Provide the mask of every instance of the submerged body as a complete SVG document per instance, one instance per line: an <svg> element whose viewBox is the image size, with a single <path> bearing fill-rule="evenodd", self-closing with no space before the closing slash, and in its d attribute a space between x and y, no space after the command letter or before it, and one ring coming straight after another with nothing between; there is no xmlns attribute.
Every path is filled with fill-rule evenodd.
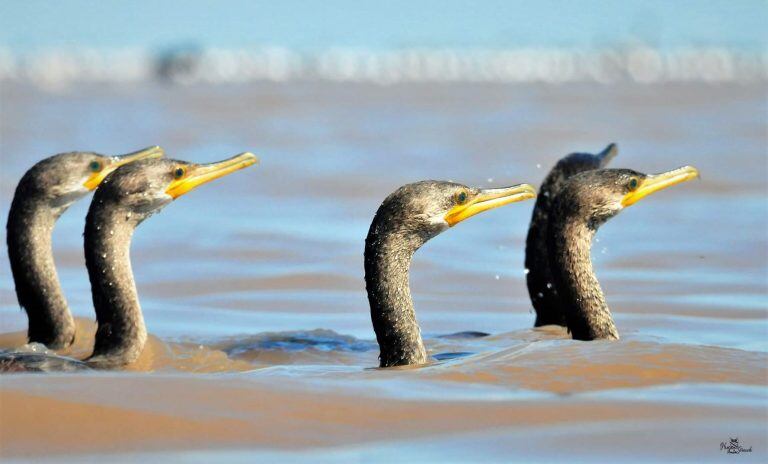
<svg viewBox="0 0 768 464"><path fill-rule="evenodd" d="M90 370L88 363L67 357L48 352L45 349L39 350L38 347L44 347L38 344L30 344L31 350L27 351L12 350L4 352L0 351L0 373L29 372L74 372L84 370Z"/></svg>

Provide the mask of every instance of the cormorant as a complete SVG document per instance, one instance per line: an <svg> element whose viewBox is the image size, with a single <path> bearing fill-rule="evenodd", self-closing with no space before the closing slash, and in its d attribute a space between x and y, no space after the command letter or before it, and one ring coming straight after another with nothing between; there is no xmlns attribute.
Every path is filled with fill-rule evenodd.
<svg viewBox="0 0 768 464"><path fill-rule="evenodd" d="M41 343L54 350L66 348L73 342L76 328L58 279L52 251L52 232L56 221L71 204L96 188L107 175L122 165L143 159L161 157L164 152L160 147L155 146L121 156L111 156L88 152L71 152L54 155L37 163L26 172L18 183L10 209L7 225L7 242L9 259L19 304L26 312L29 320L28 339L30 343Z"/></svg>
<svg viewBox="0 0 768 464"><path fill-rule="evenodd" d="M618 147L614 144L610 144L603 151L596 155L585 153L573 153L559 160L550 171L542 183L534 207L526 242L525 256L526 281L531 302L536 312L535 326L552 325L566 326L565 315L565 305L554 287L554 278L550 269L547 241L548 224L550 220L552 204L556 196L570 177L581 172L603 168L618 154Z"/></svg>
<svg viewBox="0 0 768 464"><path fill-rule="evenodd" d="M252 153L244 153L220 162L202 165L169 159L151 159L128 164L115 171L104 179L94 195L86 220L84 236L85 257L91 285L98 326L93 353L84 363L66 358L20 353L9 353L0 358L0 367L9 370L20 370L19 365L33 365L35 370L68 370L74 365L101 368L114 368L123 366L136 360L144 347L147 335L135 285L129 255L130 244L134 230L140 223L175 199L200 185L256 163L257 159Z"/></svg>
<svg viewBox="0 0 768 464"><path fill-rule="evenodd" d="M579 173L567 179L553 200L549 216L547 235L548 257L554 286L563 304L566 324L574 339L581 340L608 339L618 339L619 335L598 280L593 271L590 254L591 242L598 228L626 207L657 191L699 176L698 170L690 165L652 176L627 169L598 169Z"/></svg>
<svg viewBox="0 0 768 464"><path fill-rule="evenodd" d="M409 267L413 254L430 239L458 223L478 213L510 203L536 197L535 190L531 185L521 184L506 188L481 190L450 182L438 181L423 181L402 186L386 198L375 214L366 239L364 257L365 279L373 326L380 349L380 367L427 363L428 359L416 318L409 286Z"/></svg>

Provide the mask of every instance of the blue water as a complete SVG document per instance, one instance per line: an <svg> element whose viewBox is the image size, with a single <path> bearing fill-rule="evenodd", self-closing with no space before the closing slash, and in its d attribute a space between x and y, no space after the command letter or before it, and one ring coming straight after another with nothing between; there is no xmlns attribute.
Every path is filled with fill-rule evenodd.
<svg viewBox="0 0 768 464"><path fill-rule="evenodd" d="M405 84L387 86L309 82L179 86L156 82L116 85L77 85L53 93L18 81L0 87L4 110L0 119L0 216L5 219L17 180L38 159L62 150L89 149L116 154L159 143L169 156L204 163L247 150L260 154L261 163L185 195L139 226L131 247L132 266L151 340L144 352L151 361L134 372L2 377L0 395L14 396L0 410L7 455L82 461L117 452L117 459L342 460L469 460L508 461L553 460L717 460L719 444L735 434L756 453L738 458L766 461L768 412L765 392L768 349L768 225L765 84L545 85ZM371 219L383 198L401 184L426 178L449 179L480 187L540 181L556 160L570 151L600 151L609 141L620 144L613 166L655 173L690 163L700 169L703 178L660 192L625 210L600 229L591 254L623 340L615 342L577 342L561 331L535 330L524 280L523 243L533 202L517 203L479 215L434 238L415 255L410 275L416 310L429 350L444 361L425 368L380 370L362 274L363 241ZM87 321L94 318L82 247L83 222L90 198L83 199L62 216L54 233L54 252L61 283L74 314ZM0 247L0 336L22 343L27 317L18 309L5 248ZM458 331L487 331L488 338L442 338ZM81 326L80 356L88 355L93 337ZM56 416L29 420L29 411L56 411ZM62 441L71 432L88 438Z"/></svg>
<svg viewBox="0 0 768 464"><path fill-rule="evenodd" d="M262 45L275 45L305 51L338 47L389 49L421 47L472 48L561 47L587 49L640 41L661 49L703 46L718 46L763 51L768 47L768 6L761 0L730 1L726 0L695 1L632 0L618 1L585 0L581 1L549 0L532 2L523 0L457 1L426 0L417 2L400 0L382 2L343 0L320 2L286 1L138 0L129 2L77 0L58 2L29 0L21 2L0 2L0 45L24 52L44 49L77 47L96 48L134 47L156 51L179 45L232 48L245 48Z"/></svg>

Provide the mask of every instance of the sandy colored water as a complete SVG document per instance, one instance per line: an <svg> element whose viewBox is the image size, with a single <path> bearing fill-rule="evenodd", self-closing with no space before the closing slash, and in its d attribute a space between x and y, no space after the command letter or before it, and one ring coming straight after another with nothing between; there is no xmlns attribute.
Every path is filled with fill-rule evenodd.
<svg viewBox="0 0 768 464"><path fill-rule="evenodd" d="M261 165L195 191L138 227L132 248L133 267L151 339L141 359L124 371L42 375L14 374L0 377L0 454L5 459L97 460L162 459L252 461L517 461L567 459L571 461L717 461L728 458L760 462L768 459L768 240L766 93L765 85L409 85L385 86L308 83L178 87L150 84L135 87L87 86L51 95L18 83L2 82L0 213L5 219L17 179L37 158L71 149L123 152L158 143L171 156L203 163L250 149L262 157ZM593 249L594 264L623 337L619 342L576 342L555 328L533 330L522 265L523 242L533 203L512 205L478 216L434 239L415 255L411 276L416 308L429 351L443 360L423 368L376 369L378 353L370 323L362 273L363 239L380 200L400 184L426 178L450 179L481 187L527 182L538 184L554 161L570 151L599 151L609 142L619 142L620 152L613 165L652 173L691 163L701 169L703 180L674 187L627 209L601 229ZM94 324L81 245L86 199L61 217L54 235L55 254L64 290L78 321L78 339L68 355L83 359L92 347ZM18 308L4 248L0 256L0 348L23 345L26 318ZM719 444L735 437L753 452L726 457ZM486 331L490 337L441 337L459 331Z"/></svg>

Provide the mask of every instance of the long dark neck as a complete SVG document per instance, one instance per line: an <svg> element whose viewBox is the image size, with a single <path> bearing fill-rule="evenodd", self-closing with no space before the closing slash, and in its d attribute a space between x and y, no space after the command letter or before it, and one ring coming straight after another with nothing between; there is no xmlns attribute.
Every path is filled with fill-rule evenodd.
<svg viewBox="0 0 768 464"><path fill-rule="evenodd" d="M55 266L52 249L52 233L56 220L66 207L53 208L44 200L35 196L20 192L18 188L11 206L7 226L7 240L9 259L15 284L18 301L27 313L29 321L28 336L29 342L41 343L52 349L61 349L70 345L74 340L76 327L60 285Z"/></svg>
<svg viewBox="0 0 768 464"><path fill-rule="evenodd" d="M583 340L606 339L618 339L619 335L598 280L594 273L590 256L591 244L597 226L586 223L576 214L557 214L550 223L549 240L551 265L557 287L566 309L565 314L568 327L574 339Z"/></svg>
<svg viewBox="0 0 768 464"><path fill-rule="evenodd" d="M608 163L616 154L615 144L610 144L607 148L597 155L585 153L573 153L559 160L543 181L534 207L526 242L525 257L526 279L530 298L536 313L535 327L551 324L565 326L566 305L559 293L554 281L554 276L550 266L548 239L548 231L554 200L560 192L569 178L579 173L600 168Z"/></svg>
<svg viewBox="0 0 768 464"><path fill-rule="evenodd" d="M531 301L536 313L535 326L556 325L565 326L565 305L557 290L550 266L547 239L552 202L566 176L564 171L555 167L542 185L535 204L526 240L525 257L526 281Z"/></svg>
<svg viewBox="0 0 768 464"><path fill-rule="evenodd" d="M91 284L93 300L98 324L93 354L87 361L98 367L118 367L134 361L138 358L146 342L147 334L132 273L129 252L132 235L137 223L130 213L121 210L119 206L113 205L92 204L86 220L86 226L84 235L86 263Z"/></svg>
<svg viewBox="0 0 768 464"><path fill-rule="evenodd" d="M364 260L366 286L374 329L380 349L380 367L387 367L400 365L423 364L427 362L427 356L416 317L409 285L409 268L412 256L418 246L405 235L393 233L378 233L374 224L367 236Z"/></svg>

